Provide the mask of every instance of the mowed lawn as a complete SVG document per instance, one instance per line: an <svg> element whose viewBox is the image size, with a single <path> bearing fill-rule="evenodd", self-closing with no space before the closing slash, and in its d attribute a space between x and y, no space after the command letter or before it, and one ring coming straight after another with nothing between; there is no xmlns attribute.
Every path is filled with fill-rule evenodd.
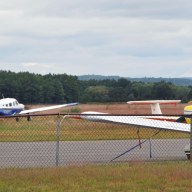
<svg viewBox="0 0 192 192"><path fill-rule="evenodd" d="M51 168L38 168L16 169L0 169L0 192L48 192L64 192L62 191L73 192L101 191L110 192L125 192L129 191L138 192L192 192L192 163L188 161L182 162L133 162L122 164L100 165L78 166Z"/></svg>

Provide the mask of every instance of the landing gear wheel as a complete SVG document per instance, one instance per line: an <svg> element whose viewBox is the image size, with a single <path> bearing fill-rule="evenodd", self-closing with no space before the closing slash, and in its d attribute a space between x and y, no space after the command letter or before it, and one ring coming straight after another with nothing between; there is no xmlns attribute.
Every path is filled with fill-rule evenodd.
<svg viewBox="0 0 192 192"><path fill-rule="evenodd" d="M187 155L187 159L190 160L190 154L185 154Z"/></svg>
<svg viewBox="0 0 192 192"><path fill-rule="evenodd" d="M32 119L32 117L31 116L27 116L27 121L31 121Z"/></svg>

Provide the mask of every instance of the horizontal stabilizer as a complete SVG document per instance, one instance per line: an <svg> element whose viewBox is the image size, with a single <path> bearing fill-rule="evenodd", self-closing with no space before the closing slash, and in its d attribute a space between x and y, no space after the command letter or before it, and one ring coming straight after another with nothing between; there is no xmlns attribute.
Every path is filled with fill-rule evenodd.
<svg viewBox="0 0 192 192"><path fill-rule="evenodd" d="M151 106L151 110L152 114L162 114L160 107L159 103L160 104L176 104L181 102L181 100L146 100L144 101L128 101L127 104L132 105L132 104L145 105L150 104Z"/></svg>
<svg viewBox="0 0 192 192"><path fill-rule="evenodd" d="M157 103L162 104L176 104L181 102L181 100L147 100L143 101L128 101L127 104L131 104L129 105L134 104L145 105L149 104L153 104Z"/></svg>

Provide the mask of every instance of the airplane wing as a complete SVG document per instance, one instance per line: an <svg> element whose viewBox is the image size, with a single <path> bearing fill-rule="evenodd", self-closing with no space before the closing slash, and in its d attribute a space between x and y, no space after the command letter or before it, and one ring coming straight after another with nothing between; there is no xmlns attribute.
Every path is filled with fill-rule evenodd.
<svg viewBox="0 0 192 192"><path fill-rule="evenodd" d="M95 121L112 123L119 124L131 125L138 126L145 128L151 128L168 130L182 132L190 133L190 124L175 122L166 121L150 119L146 118L142 116L125 116L109 115L104 113L92 112L84 112L80 117L91 121Z"/></svg>
<svg viewBox="0 0 192 192"><path fill-rule="evenodd" d="M71 103L67 104L64 104L52 106L38 108L26 110L21 111L19 114L27 114L37 112L49 110L60 108L65 107L77 105L79 103Z"/></svg>

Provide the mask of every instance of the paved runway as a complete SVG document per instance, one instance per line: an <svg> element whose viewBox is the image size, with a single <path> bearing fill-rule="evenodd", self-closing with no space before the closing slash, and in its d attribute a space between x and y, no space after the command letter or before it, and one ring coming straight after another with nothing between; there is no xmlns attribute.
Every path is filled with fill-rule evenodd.
<svg viewBox="0 0 192 192"><path fill-rule="evenodd" d="M55 166L57 163L62 166L66 165L70 165L98 163L108 163L117 156L139 144L138 140L109 140L105 141L63 141L59 142L59 149L56 153L56 142L0 142L0 168L9 167L48 167ZM151 142L147 141L143 144L141 148L139 146L111 162L127 161L148 160L185 160L187 159L183 149L184 149L185 145L189 144L189 139L152 139Z"/></svg>

